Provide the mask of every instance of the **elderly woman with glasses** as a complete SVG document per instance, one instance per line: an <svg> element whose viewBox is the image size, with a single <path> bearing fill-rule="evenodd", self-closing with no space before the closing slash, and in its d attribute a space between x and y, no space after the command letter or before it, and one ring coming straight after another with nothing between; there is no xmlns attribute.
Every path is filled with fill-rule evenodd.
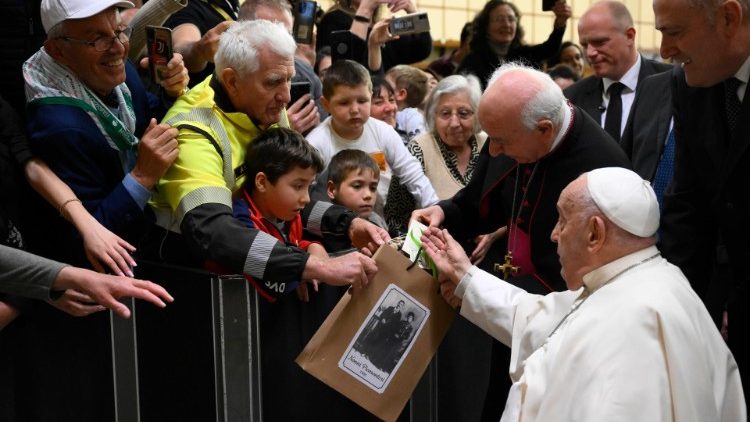
<svg viewBox="0 0 750 422"><path fill-rule="evenodd" d="M476 113L481 93L479 82L474 76L452 75L441 80L433 90L427 100L425 108L425 117L428 131L415 137L407 144L407 148L420 162L428 178L434 187L440 200L449 198L466 185L471 178L478 155L486 139L486 135L480 129ZM415 206L414 200L395 177L390 188L385 212L389 227L405 232L409 217Z"/></svg>
<svg viewBox="0 0 750 422"><path fill-rule="evenodd" d="M521 14L516 5L505 0L492 0L486 3L482 11L477 15L472 24L472 37L470 43L470 52L458 67L457 73L470 73L478 77L484 87L487 80L494 70L503 63L509 61L522 61L539 69L545 61L557 53L561 45L567 22L571 15L571 7L562 0L557 0L552 9L555 16L553 29L547 40L541 44L530 46L523 43L524 31L520 23Z"/></svg>
<svg viewBox="0 0 750 422"><path fill-rule="evenodd" d="M474 173L487 136L480 128L477 115L481 91L479 82L475 76L453 75L441 80L429 96L425 108L425 117L428 131L413 138L407 146L420 162L441 201L451 197L469 183ZM438 350L436 360L437 381L436 388L439 396L452 398L438 402L438 412L442 419L454 421L480 420L484 402L484 392L489 381L492 344L490 337L463 318L457 318L446 335ZM397 227L400 232L404 232L410 216L415 207L415 202L397 180L392 180L385 209L386 218L391 229ZM486 255L494 241L504 235L504 227L494 232L478 236L475 242L464 245L473 262L478 264Z"/></svg>

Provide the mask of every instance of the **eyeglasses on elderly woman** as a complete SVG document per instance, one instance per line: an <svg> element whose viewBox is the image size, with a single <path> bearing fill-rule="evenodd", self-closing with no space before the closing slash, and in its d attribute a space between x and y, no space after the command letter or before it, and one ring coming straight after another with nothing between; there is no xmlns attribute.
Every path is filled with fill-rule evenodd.
<svg viewBox="0 0 750 422"><path fill-rule="evenodd" d="M444 120L450 120L455 114L459 120L468 120L472 118L474 114L473 110L465 108L460 108L456 110L445 108L447 109L441 109L437 111L436 115L439 119Z"/></svg>

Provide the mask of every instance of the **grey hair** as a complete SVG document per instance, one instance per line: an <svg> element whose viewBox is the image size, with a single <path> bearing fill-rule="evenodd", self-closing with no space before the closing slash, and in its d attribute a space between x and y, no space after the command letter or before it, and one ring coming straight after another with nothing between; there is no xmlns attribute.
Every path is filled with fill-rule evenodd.
<svg viewBox="0 0 750 422"><path fill-rule="evenodd" d="M291 17L292 17L292 7L288 0L245 0L240 7L239 14L238 13L239 20L253 20L257 19L257 9L260 7L266 7L277 10L283 11Z"/></svg>
<svg viewBox="0 0 750 422"><path fill-rule="evenodd" d="M527 102L521 111L521 119L522 123L527 129L532 130L536 127L539 120L546 119L551 120L554 126L558 128L562 125L564 114L563 108L566 104L566 100L560 88L548 74L516 62L510 62L503 65L494 72L489 80L487 88L491 86L499 79L509 72L522 72L536 80L541 84L541 89L532 97Z"/></svg>
<svg viewBox="0 0 750 422"><path fill-rule="evenodd" d="M260 50L267 49L278 55L292 60L296 49L295 41L282 24L263 20L250 20L248 21L240 21L230 26L220 37L219 46L214 58L215 68L215 74L220 78L224 69L232 68L241 76L246 76L260 68Z"/></svg>
<svg viewBox="0 0 750 422"><path fill-rule="evenodd" d="M472 75L451 75L441 80L432 91L425 104L425 117L428 130L432 133L436 133L435 117L436 109L443 95L463 93L468 96L471 107L474 112L473 121L473 133L478 133L481 129L478 121L477 112L482 92L479 79Z"/></svg>
<svg viewBox="0 0 750 422"><path fill-rule="evenodd" d="M576 205L583 219L587 219L596 215L603 215L603 213L596 203L587 187L586 182L580 185L579 189L574 190L572 194L572 200ZM589 177L585 173L578 178Z"/></svg>

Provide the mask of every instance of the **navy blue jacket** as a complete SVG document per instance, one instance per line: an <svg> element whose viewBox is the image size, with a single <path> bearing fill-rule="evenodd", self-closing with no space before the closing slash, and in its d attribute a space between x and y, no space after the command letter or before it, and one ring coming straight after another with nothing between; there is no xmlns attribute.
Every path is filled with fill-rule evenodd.
<svg viewBox="0 0 750 422"><path fill-rule="evenodd" d="M133 199L122 183L125 174L117 151L110 146L90 116L78 107L63 105L42 105L29 109L28 124L29 142L34 155L44 160L50 167L73 191L92 215L107 228L128 240L133 240L148 224L144 211ZM49 205L39 202L35 206L39 208L36 217L37 227L44 237L35 240L33 249L47 256L75 264L88 266L84 255L80 236L72 225L66 222ZM128 62L126 66L126 83L130 90L137 121L134 135L140 139L152 116L160 118L163 111L157 99L146 92L134 66Z"/></svg>

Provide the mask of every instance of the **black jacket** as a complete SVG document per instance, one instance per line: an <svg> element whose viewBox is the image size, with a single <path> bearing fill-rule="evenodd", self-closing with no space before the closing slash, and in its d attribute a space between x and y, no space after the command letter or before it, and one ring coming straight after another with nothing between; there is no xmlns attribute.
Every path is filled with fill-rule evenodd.
<svg viewBox="0 0 750 422"><path fill-rule="evenodd" d="M620 141L621 146L631 160L635 171L645 180L653 181L660 158L669 132L672 115L671 92L671 72L664 72L649 76L640 82L631 110L627 125Z"/></svg>
<svg viewBox="0 0 750 422"><path fill-rule="evenodd" d="M570 86L564 90L565 96L575 105L581 108L587 113L597 122L601 122L603 86L602 78L598 76L592 75L581 80ZM638 78L638 83L648 76L666 71L671 69L672 65L642 58ZM639 88L636 87L636 93Z"/></svg>
<svg viewBox="0 0 750 422"><path fill-rule="evenodd" d="M545 42L537 45L522 45L514 49L510 50L504 60L506 62L517 61L521 61L526 64L540 69L544 61L556 54L560 47L566 29L564 28L554 28ZM491 51L488 44L484 44L483 48L478 51L473 51L469 53L458 67L455 73L462 74L473 74L479 79L483 87L486 87L488 80L492 74L502 63L500 59Z"/></svg>
<svg viewBox="0 0 750 422"><path fill-rule="evenodd" d="M552 152L538 161L539 166L528 190L527 199L531 205L524 208L520 215L523 221L518 225L530 235L531 259L536 271L533 275L512 278L508 281L528 291L544 294L554 290L565 290L566 286L560 274L560 266L555 244L549 238L558 218L556 205L560 192L581 174L593 169L612 166L631 168L629 162L623 151L599 125L577 107L572 107L574 113L572 126L568 134ZM445 225L457 239L472 239L477 235L495 230L509 222L515 187L517 161L503 155L493 158L489 154L487 141L482 150L474 175L468 185L450 199L439 202L446 216ZM501 240L502 248L505 254L505 240ZM534 167L532 163L521 165L525 167Z"/></svg>

